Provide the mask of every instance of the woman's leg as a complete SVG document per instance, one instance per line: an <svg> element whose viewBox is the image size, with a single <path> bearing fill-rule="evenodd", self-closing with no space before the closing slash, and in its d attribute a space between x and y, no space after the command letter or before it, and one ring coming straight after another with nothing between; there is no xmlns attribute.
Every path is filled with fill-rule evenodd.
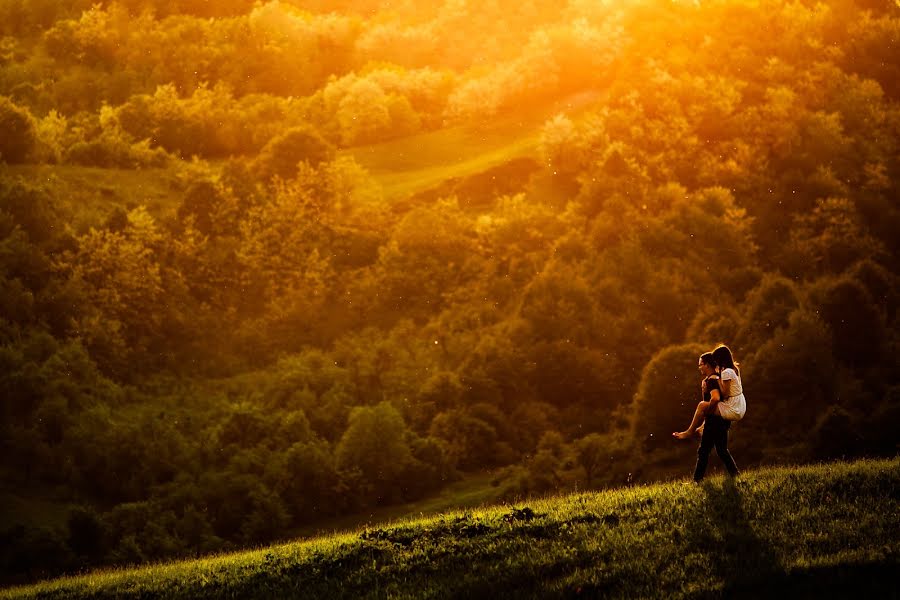
<svg viewBox="0 0 900 600"><path fill-rule="evenodd" d="M705 419L706 411L710 403L707 401L701 401L698 405L691 422L689 426L685 431L679 432L675 432L671 435L678 439L687 439L693 435L697 429Z"/></svg>

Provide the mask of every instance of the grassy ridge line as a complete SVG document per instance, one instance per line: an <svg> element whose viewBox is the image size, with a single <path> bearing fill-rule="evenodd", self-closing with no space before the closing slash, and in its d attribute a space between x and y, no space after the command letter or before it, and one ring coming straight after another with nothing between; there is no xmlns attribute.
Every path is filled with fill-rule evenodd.
<svg viewBox="0 0 900 600"><path fill-rule="evenodd" d="M464 127L453 127L369 146L352 148L342 152L350 155L367 170L374 180L381 186L383 197L388 200L402 199L416 193L435 187L447 179L474 175L519 157L536 155L540 136L535 124L519 131L481 132Z"/></svg>
<svg viewBox="0 0 900 600"><path fill-rule="evenodd" d="M383 197L389 200L405 198L416 193L435 187L447 179L474 175L517 158L536 155L539 136L533 135L495 146L488 142L469 145L470 155L462 154L448 159L445 163L417 168L411 167L406 171L396 171L388 168L366 166L376 161L366 161L364 153L353 153L358 162L368 169L372 177L381 185ZM398 156L405 157L407 152L413 153L419 150L427 155L429 149L424 146L416 147L410 146Z"/></svg>
<svg viewBox="0 0 900 600"><path fill-rule="evenodd" d="M735 483L717 477L699 486L679 482L545 499L528 503L535 516L504 506L391 523L381 527L205 559L92 574L3 591L3 598L206 597L412 597L570 597L602 595L609 597L667 597L858 596L867 592L880 598L900 596L896 575L900 562L900 459L759 470L746 474Z"/></svg>
<svg viewBox="0 0 900 600"><path fill-rule="evenodd" d="M542 126L557 113L578 120L604 97L602 91L588 90L555 101L516 108L477 126L459 125L366 146L358 146L341 151L353 157L381 185L384 198L388 200L401 199L432 188L449 179L472 176L520 157L538 157Z"/></svg>

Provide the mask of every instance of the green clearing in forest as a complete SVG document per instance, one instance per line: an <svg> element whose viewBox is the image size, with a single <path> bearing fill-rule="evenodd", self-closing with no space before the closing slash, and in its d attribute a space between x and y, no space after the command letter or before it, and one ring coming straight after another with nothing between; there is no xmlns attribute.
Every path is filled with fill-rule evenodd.
<svg viewBox="0 0 900 600"><path fill-rule="evenodd" d="M353 149L349 152L373 177L381 186L385 199L401 199L415 193L429 189L450 178L471 176L516 158L535 155L539 139L537 131L530 131L518 139L495 133L479 132L462 128L450 128L376 145Z"/></svg>
<svg viewBox="0 0 900 600"><path fill-rule="evenodd" d="M402 199L416 193L430 189L451 178L462 178L477 174L520 157L537 158L541 129L547 120L558 114L564 114L576 119L597 102L602 95L594 90L573 95L555 102L527 107L479 125L456 126L367 146L356 147L345 151L367 170L382 187L384 197L389 200Z"/></svg>
<svg viewBox="0 0 900 600"><path fill-rule="evenodd" d="M82 232L92 226L98 227L117 207L127 211L142 205L153 215L160 216L176 208L179 195L176 191L180 186L177 169L160 168L136 169L116 169L67 165L17 165L3 167L4 171L33 185L51 190L71 214L70 223L75 231Z"/></svg>

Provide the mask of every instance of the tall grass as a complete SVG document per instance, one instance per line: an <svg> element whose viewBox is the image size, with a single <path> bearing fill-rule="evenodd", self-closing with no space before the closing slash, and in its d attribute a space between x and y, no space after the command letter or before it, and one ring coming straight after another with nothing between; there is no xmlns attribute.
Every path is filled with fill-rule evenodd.
<svg viewBox="0 0 900 600"><path fill-rule="evenodd" d="M503 505L388 523L379 527L205 559L88 574L5 591L3 598L212 597L291 598L380 597L415 598L474 597L655 597L678 598L735 597L897 597L900 592L900 459L750 471L736 480L713 478L700 485L678 482L541 499L515 506Z"/></svg>

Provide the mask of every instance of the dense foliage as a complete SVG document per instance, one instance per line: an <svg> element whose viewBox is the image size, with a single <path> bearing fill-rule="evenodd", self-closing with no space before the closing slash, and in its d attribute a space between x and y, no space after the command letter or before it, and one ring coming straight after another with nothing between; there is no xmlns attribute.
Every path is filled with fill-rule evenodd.
<svg viewBox="0 0 900 600"><path fill-rule="evenodd" d="M749 399L749 417L734 429L733 450L741 466L896 452L900 436L897 245L900 241L900 9L893 2L591 2L397 3L381 9L375 3L124 1L107 4L0 1L0 264L0 443L3 498L39 499L65 508L58 520L20 518L13 510L0 526L2 574L7 582L98 564L143 561L264 542L326 517L423 497L469 470L498 467L498 493L513 496L571 487L617 485L689 472L690 459L668 434L686 425L698 397L696 355L723 340L737 352ZM527 160L511 156L502 186L496 176L463 178L448 188L395 197L357 159L391 140L415 154L426 135L454 127L488 131L499 123L522 123L522 137L539 114L539 142ZM100 168L111 178L134 175L139 196L165 180L167 202L136 201L112 183L84 190L67 181Z"/></svg>

